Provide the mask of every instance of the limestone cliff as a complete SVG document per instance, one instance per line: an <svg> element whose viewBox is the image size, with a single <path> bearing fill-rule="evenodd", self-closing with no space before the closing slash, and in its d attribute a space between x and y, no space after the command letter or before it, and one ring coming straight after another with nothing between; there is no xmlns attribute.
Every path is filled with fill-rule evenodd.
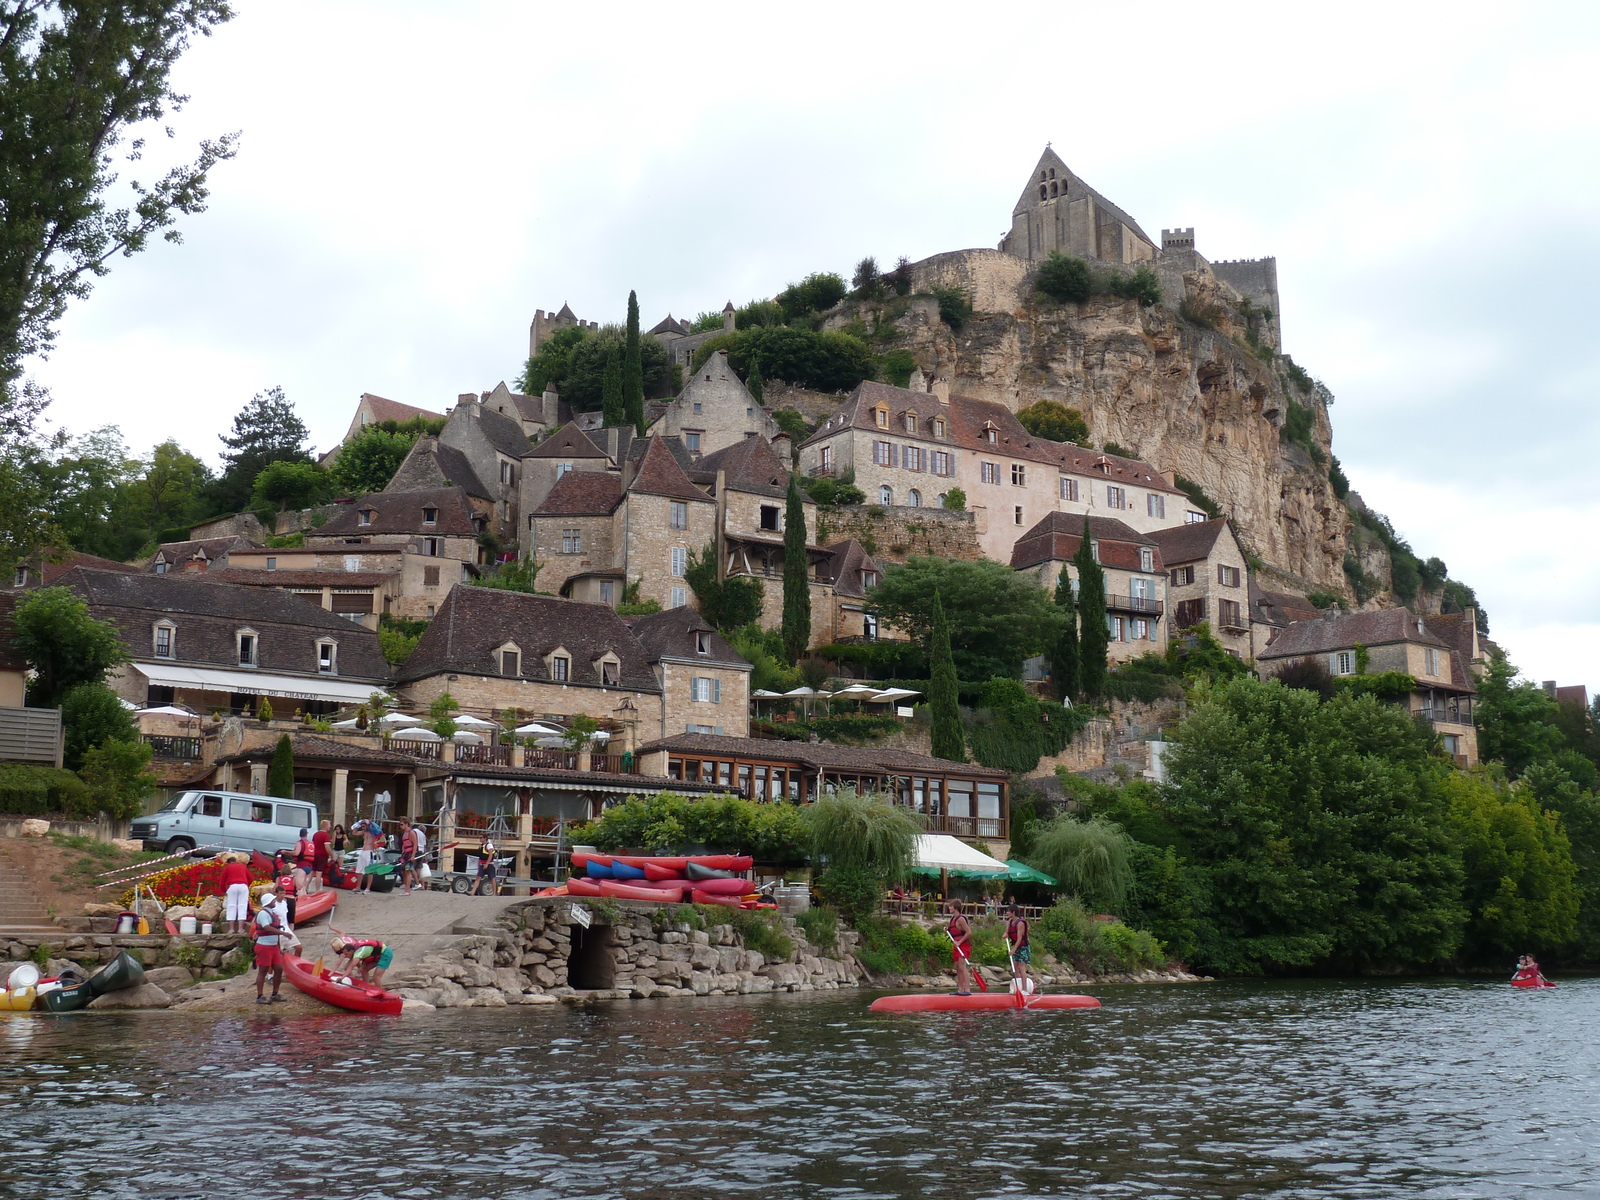
<svg viewBox="0 0 1600 1200"><path fill-rule="evenodd" d="M1326 464L1331 434L1326 408L1312 391L1296 385L1289 362L1251 343L1249 322L1263 320L1197 256L1162 256L1163 301L1146 308L1134 301L1099 295L1081 304L1055 304L1034 294L1030 262L997 251L971 250L938 255L915 265L913 295L835 312L828 323L835 328L858 322L872 326L879 349L906 348L929 380L948 380L952 394L995 400L1019 410L1041 399L1054 399L1083 412L1096 447L1113 441L1134 455L1195 482L1233 518L1244 540L1265 567L1269 585L1350 593L1343 564L1351 546L1352 520L1329 483ZM935 288L962 291L974 309L958 331L940 319ZM1291 401L1310 410L1311 436L1299 444L1279 438Z"/></svg>

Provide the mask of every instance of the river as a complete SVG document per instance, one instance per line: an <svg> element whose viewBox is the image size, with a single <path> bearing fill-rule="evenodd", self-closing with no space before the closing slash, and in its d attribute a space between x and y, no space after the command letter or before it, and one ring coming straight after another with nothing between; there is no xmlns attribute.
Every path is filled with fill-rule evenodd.
<svg viewBox="0 0 1600 1200"><path fill-rule="evenodd" d="M131 1014L9 1015L0 1019L0 1194L10 1198L470 1198L841 1197L1523 1197L1600 1195L1600 1059L1595 1022L1600 980L1572 980L1541 994L1480 981L1309 981L1100 988L1100 1011L882 1016L867 1013L865 992L611 1003L603 1006L452 1010L416 1017Z"/></svg>

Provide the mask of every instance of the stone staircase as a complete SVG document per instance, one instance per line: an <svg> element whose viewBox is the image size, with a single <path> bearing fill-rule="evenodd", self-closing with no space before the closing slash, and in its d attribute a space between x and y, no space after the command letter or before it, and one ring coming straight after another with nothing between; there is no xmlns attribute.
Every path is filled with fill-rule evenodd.
<svg viewBox="0 0 1600 1200"><path fill-rule="evenodd" d="M0 937L10 934L31 934L59 932L59 928L50 919L25 875L4 859L0 857Z"/></svg>

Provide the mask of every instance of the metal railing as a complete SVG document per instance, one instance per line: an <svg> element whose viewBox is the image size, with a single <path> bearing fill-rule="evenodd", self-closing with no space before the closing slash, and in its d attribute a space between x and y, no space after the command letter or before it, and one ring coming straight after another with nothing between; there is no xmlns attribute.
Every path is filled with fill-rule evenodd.
<svg viewBox="0 0 1600 1200"><path fill-rule="evenodd" d="M151 747L153 755L158 758L178 759L187 761L198 760L201 756L201 739L197 737L145 734L142 738L143 743Z"/></svg>
<svg viewBox="0 0 1600 1200"><path fill-rule="evenodd" d="M1165 609L1163 601L1147 597L1107 593L1106 606L1108 610L1131 612L1143 614L1161 615Z"/></svg>
<svg viewBox="0 0 1600 1200"><path fill-rule="evenodd" d="M511 766L511 749L510 745L470 744L456 745L455 758L458 763L468 763Z"/></svg>
<svg viewBox="0 0 1600 1200"><path fill-rule="evenodd" d="M1425 707L1417 710L1418 714L1435 723L1444 723L1470 726L1474 723L1470 710L1464 712L1451 710L1441 707Z"/></svg>

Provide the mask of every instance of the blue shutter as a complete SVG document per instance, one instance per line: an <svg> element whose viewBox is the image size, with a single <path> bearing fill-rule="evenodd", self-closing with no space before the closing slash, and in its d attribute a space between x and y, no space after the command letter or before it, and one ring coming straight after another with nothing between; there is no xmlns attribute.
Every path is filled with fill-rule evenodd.
<svg viewBox="0 0 1600 1200"><path fill-rule="evenodd" d="M720 678L711 678L711 702L720 704Z"/></svg>

